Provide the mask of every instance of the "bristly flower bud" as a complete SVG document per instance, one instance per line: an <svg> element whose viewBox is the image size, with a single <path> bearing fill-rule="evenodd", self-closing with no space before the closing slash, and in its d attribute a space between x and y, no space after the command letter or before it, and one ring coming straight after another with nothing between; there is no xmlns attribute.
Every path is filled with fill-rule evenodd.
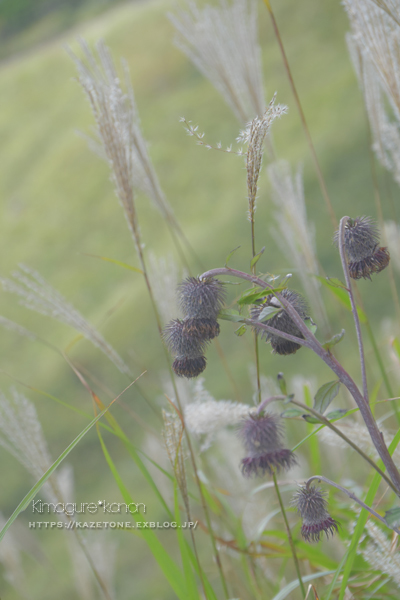
<svg viewBox="0 0 400 600"><path fill-rule="evenodd" d="M265 321L269 326L288 334L304 339L304 337L286 310L282 308L277 314ZM260 336L270 342L274 353L282 355L294 354L301 346L294 342L285 339L262 329ZM280 293L293 307L304 321L309 315L309 311L308 306L304 298L296 291L285 288ZM252 319L257 320L265 307L269 306L277 308L281 307L280 303L274 295L270 294L260 301L260 303L251 307L250 312ZM255 327L258 334L261 331Z"/></svg>
<svg viewBox="0 0 400 600"><path fill-rule="evenodd" d="M282 439L282 429L280 423L280 416L268 413L262 413L260 414L253 414L244 420L240 428L240 432L248 456L241 461L242 471L243 475L248 477L252 475L258 476L263 475L267 472L271 475L274 471L278 472L282 469L288 469L297 463L295 455L288 449L283 448Z"/></svg>
<svg viewBox="0 0 400 600"><path fill-rule="evenodd" d="M219 335L220 331L220 327L217 320L213 319L197 318L189 318L184 320L183 330L185 334L196 336L200 339L205 340L209 340L213 339Z"/></svg>
<svg viewBox="0 0 400 600"><path fill-rule="evenodd" d="M308 542L319 542L321 537L321 533L325 532L327 539L331 535L338 531L339 523L331 517L326 509L327 502L325 497L327 493L322 491L318 487L310 485L309 487L305 486L300 486L294 496L291 504L296 507L301 516L303 523L302 522L301 534L304 540Z"/></svg>
<svg viewBox="0 0 400 600"><path fill-rule="evenodd" d="M202 355L208 340L201 336L199 331L192 327L186 328L186 321L177 319L166 325L163 332L163 336L170 350L178 356L184 356L188 358L194 358Z"/></svg>
<svg viewBox="0 0 400 600"><path fill-rule="evenodd" d="M185 317L199 319L207 319L216 320L217 316L223 305L225 295L225 291L222 283L218 280L214 278L206 278L202 279L190 277L180 284L178 293L180 305Z"/></svg>
<svg viewBox="0 0 400 600"><path fill-rule="evenodd" d="M379 246L379 232L375 223L371 217L363 216L352 219L348 219L344 228L344 243L345 249L348 259L348 264L350 277L354 279L366 278L371 279L371 274L380 272L388 265L390 258L390 254L387 248ZM339 230L334 234L334 241L337 246L339 245Z"/></svg>

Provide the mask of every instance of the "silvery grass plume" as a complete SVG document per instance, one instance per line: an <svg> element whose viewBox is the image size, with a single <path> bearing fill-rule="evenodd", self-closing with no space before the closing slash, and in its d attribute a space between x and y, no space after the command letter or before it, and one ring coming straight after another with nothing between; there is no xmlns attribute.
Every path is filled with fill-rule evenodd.
<svg viewBox="0 0 400 600"><path fill-rule="evenodd" d="M318 323L327 324L327 318L320 292L320 286L314 275L318 274L319 269L315 246L315 231L314 224L310 223L307 216L301 167L299 167L295 176L291 175L289 163L285 161L279 161L268 166L267 170L272 186L272 199L276 207L275 218L276 226L271 228L271 232L290 264L295 267L301 279L304 288L310 301Z"/></svg>
<svg viewBox="0 0 400 600"><path fill-rule="evenodd" d="M357 545L357 552L370 564L372 568L388 575L395 584L400 588L400 556L397 545L392 543L378 526L370 520L366 523L367 539L366 546L362 543Z"/></svg>
<svg viewBox="0 0 400 600"><path fill-rule="evenodd" d="M15 588L21 598L28 598L26 590L24 571L22 567L21 552L22 549L15 538L11 530L9 529L6 534L0 545L0 562L4 568L4 580L10 585ZM0 531L5 526L6 520L0 512Z"/></svg>
<svg viewBox="0 0 400 600"><path fill-rule="evenodd" d="M217 6L205 5L202 9L193 1L187 1L187 11L182 10L175 14L168 14L177 32L175 43L188 57L206 78L215 86L240 122L244 123L256 114L261 115L265 108L262 74L261 51L258 43L257 24L257 8L255 0L218 0Z"/></svg>
<svg viewBox="0 0 400 600"><path fill-rule="evenodd" d="M258 182L264 151L264 141L271 128L273 121L278 118L287 113L288 108L284 105L275 105L276 93L272 99L262 117L255 117L240 134L237 140L238 142L247 144L246 162L248 197L248 205L249 207L248 214L250 222L254 223L254 218L258 188Z"/></svg>
<svg viewBox="0 0 400 600"><path fill-rule="evenodd" d="M149 270L149 277L160 315L164 324L175 318L178 312L178 305L176 291L178 285L185 276L186 278L186 273L182 275L181 271L171 255L157 258L154 253L150 253L148 262Z"/></svg>
<svg viewBox="0 0 400 600"><path fill-rule="evenodd" d="M171 224L177 228L173 213L163 193L147 151L146 143L142 134L133 91L130 81L127 64L123 62L124 75L126 91L124 92L110 53L102 40L96 46L98 58L93 54L85 40L80 40L84 57L82 61L71 52L70 53L77 67L79 81L89 100L95 120L100 145L92 141L92 147L108 160L112 180L115 186L116 193L124 210L128 224L139 254L141 245L140 234L134 198L134 190L141 190L151 199L162 215Z"/></svg>
<svg viewBox="0 0 400 600"><path fill-rule="evenodd" d="M348 37L348 44L355 68L364 96L373 138L373 148L382 165L393 173L395 179L400 185L400 26L395 14L399 15L400 4L398 0L389 1L383 0L344 0L344 4L350 20L352 32ZM387 114L385 106L386 101L391 108L392 118Z"/></svg>
<svg viewBox="0 0 400 600"><path fill-rule="evenodd" d="M392 261L394 266L399 273L400 271L400 226L393 221L386 221L384 224L384 236L390 249Z"/></svg>
<svg viewBox="0 0 400 600"><path fill-rule="evenodd" d="M186 453L183 445L184 441L183 437L184 435L183 425L179 417L176 413L168 413L163 410L163 416L164 424L163 437L168 456L170 460L175 476L179 488L188 514L190 513L189 506L189 500L187 486L185 465Z"/></svg>
<svg viewBox="0 0 400 600"><path fill-rule="evenodd" d="M55 319L73 328L80 333L95 346L105 354L121 372L130 375L131 371L114 349L104 339L85 319L73 306L68 303L62 295L45 281L39 273L24 265L19 265L20 271L13 272L13 279L0 278L4 290L16 294L20 299L20 303L27 308ZM8 329L15 329L15 325L9 322ZM2 320L0 324L7 327L7 322ZM23 327L19 333L23 334Z"/></svg>

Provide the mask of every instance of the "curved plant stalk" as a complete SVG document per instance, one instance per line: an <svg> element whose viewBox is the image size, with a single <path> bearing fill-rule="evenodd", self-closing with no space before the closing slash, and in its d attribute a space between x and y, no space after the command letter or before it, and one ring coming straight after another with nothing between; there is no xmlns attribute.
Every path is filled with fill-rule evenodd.
<svg viewBox="0 0 400 600"><path fill-rule="evenodd" d="M356 305L353 293L349 270L345 254L345 227L349 217L345 216L340 220L339 229L339 249L341 261L346 283L347 289L349 296L354 321L356 330L359 349L363 387L363 393L365 401L369 404L369 400L367 380L365 362L365 358L362 337L360 323Z"/></svg>
<svg viewBox="0 0 400 600"><path fill-rule="evenodd" d="M384 524L385 526L394 531L400 536L400 531L396 527L390 526L384 518L380 515L372 508L367 505L354 494L345 488L325 477L320 475L316 475L309 478L305 483L307 490L313 480L322 481L332 486L346 494L348 497L357 503Z"/></svg>
<svg viewBox="0 0 400 600"><path fill-rule="evenodd" d="M309 348L322 359L349 391L358 407L366 425L373 443L385 466L399 496L400 496L400 474L391 457L369 406L360 392L356 384L349 374L331 353L323 347L310 330L293 307L281 294L274 292L274 294L299 329L304 339L289 335L260 322L256 322L258 327L279 336ZM234 276L258 284L262 289L273 290L272 286L259 278L237 270L224 267L205 272L201 277L211 277L221 275ZM245 319L244 322L254 325L254 321Z"/></svg>

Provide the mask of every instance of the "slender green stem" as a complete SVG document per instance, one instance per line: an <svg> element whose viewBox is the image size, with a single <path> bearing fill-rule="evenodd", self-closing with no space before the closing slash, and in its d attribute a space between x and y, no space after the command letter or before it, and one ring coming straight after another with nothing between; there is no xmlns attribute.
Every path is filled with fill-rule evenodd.
<svg viewBox="0 0 400 600"><path fill-rule="evenodd" d="M302 580L299 563L289 524L284 506L280 492L275 472L273 472L273 478L274 484L280 507L281 512L283 517L286 529L288 539L291 550L296 571L303 597L305 599L306 593L305 588Z"/></svg>
<svg viewBox="0 0 400 600"><path fill-rule="evenodd" d="M295 100L296 105L299 113L301 122L305 133L312 157L319 182L321 189L333 227L336 229L337 225L337 221L324 179L318 160L312 140L301 104L294 81L283 44L274 14L269 0L264 0L264 4L265 4L269 13L274 31L281 53L285 68Z"/></svg>

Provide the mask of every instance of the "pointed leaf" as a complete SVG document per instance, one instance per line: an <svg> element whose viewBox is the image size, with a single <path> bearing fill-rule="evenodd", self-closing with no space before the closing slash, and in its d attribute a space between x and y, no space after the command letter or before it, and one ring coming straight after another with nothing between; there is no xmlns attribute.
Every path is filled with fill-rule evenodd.
<svg viewBox="0 0 400 600"><path fill-rule="evenodd" d="M341 419L348 411L345 409L339 409L332 411L327 414L326 417L328 419L331 421L335 421Z"/></svg>
<svg viewBox="0 0 400 600"><path fill-rule="evenodd" d="M327 383L320 387L316 394L314 398L314 409L319 412L323 414L328 407L332 401L337 395L339 391L340 385L340 381L333 381Z"/></svg>
<svg viewBox="0 0 400 600"><path fill-rule="evenodd" d="M252 259L250 265L251 270L253 267L258 261L261 257L265 250L265 246L264 246L259 253L255 255Z"/></svg>
<svg viewBox="0 0 400 600"><path fill-rule="evenodd" d="M340 342L343 338L345 333L345 331L343 328L340 333L333 336L326 342L322 345L324 349L328 350L332 347Z"/></svg>
<svg viewBox="0 0 400 600"><path fill-rule="evenodd" d="M302 416L305 421L312 424L320 424L321 422L320 420L312 415L308 414L303 414Z"/></svg>
<svg viewBox="0 0 400 600"><path fill-rule="evenodd" d="M233 254L242 246L238 246L235 248L227 255L225 263L225 267L228 267L228 263Z"/></svg>
<svg viewBox="0 0 400 600"><path fill-rule="evenodd" d="M290 408L281 413L280 417L281 416L283 418L295 418L302 417L303 415L303 411L299 409L295 408Z"/></svg>
<svg viewBox="0 0 400 600"><path fill-rule="evenodd" d="M306 317L304 320L305 324L310 331L315 335L315 334L317 330L317 326L315 322L310 318L312 317Z"/></svg>
<svg viewBox="0 0 400 600"><path fill-rule="evenodd" d="M258 321L263 322L264 322L270 319L274 316L282 311L282 308L279 308L271 306L266 306L261 312L258 318Z"/></svg>
<svg viewBox="0 0 400 600"><path fill-rule="evenodd" d="M243 323L234 333L239 337L240 337L245 334L246 330L247 330L247 326L244 324Z"/></svg>
<svg viewBox="0 0 400 600"><path fill-rule="evenodd" d="M243 322L244 318L238 311L231 309L222 309L219 314L218 317L220 319L235 322Z"/></svg>
<svg viewBox="0 0 400 600"><path fill-rule="evenodd" d="M393 526L397 527L400 523L400 507L396 507L392 509L389 509L391 510L385 512L385 517L384 517L387 522L389 526Z"/></svg>
<svg viewBox="0 0 400 600"><path fill-rule="evenodd" d="M282 372L281 372L277 374L277 379L280 390L281 391L283 395L287 395L287 388L286 381Z"/></svg>

